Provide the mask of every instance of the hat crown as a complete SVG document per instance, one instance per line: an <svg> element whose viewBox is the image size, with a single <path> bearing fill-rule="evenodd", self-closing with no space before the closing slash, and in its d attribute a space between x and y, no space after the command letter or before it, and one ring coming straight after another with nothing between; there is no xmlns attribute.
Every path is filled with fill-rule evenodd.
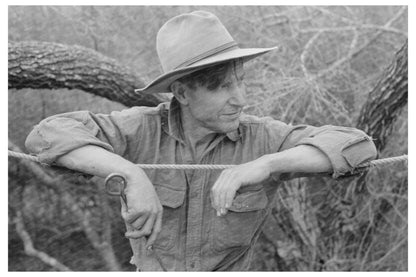
<svg viewBox="0 0 416 277"><path fill-rule="evenodd" d="M236 47L237 44L218 18L214 14L204 11L197 11L190 13L182 14L173 18L164 24L159 31L157 37L157 50L160 62L164 73L168 72L188 66L202 59L233 47Z"/></svg>

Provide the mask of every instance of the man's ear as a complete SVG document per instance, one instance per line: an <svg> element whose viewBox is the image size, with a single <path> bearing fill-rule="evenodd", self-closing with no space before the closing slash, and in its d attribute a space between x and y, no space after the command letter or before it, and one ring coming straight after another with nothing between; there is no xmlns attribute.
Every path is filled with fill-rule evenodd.
<svg viewBox="0 0 416 277"><path fill-rule="evenodd" d="M186 85L179 81L174 81L170 86L172 92L176 99L183 105L188 105L188 101L189 103L187 92L189 89Z"/></svg>

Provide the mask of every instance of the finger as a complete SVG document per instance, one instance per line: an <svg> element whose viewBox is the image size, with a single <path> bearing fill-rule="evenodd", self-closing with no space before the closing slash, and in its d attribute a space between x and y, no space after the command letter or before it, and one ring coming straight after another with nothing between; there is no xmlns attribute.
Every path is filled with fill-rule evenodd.
<svg viewBox="0 0 416 277"><path fill-rule="evenodd" d="M223 184L223 188L220 189L219 197L220 201L219 205L220 209L224 215L226 208L227 199L227 195L232 193L232 189L231 182L230 178L226 178L228 179L225 179Z"/></svg>
<svg viewBox="0 0 416 277"><path fill-rule="evenodd" d="M225 208L228 209L231 207L236 192L234 190L230 190L227 194L226 196L225 203Z"/></svg>
<svg viewBox="0 0 416 277"><path fill-rule="evenodd" d="M136 239L141 237L150 235L152 231L153 226L155 221L156 216L155 215L151 215L147 220L144 226L141 230L137 230L132 232L126 232L125 236L128 238L132 238Z"/></svg>
<svg viewBox="0 0 416 277"><path fill-rule="evenodd" d="M223 215L225 214L225 196L227 192L227 190L226 189L222 189L221 191L220 189L219 196L219 206L220 214Z"/></svg>
<svg viewBox="0 0 416 277"><path fill-rule="evenodd" d="M147 213L139 212L135 212L134 210L130 210L125 213L122 213L124 221L128 224L130 225L134 223L136 221L140 219L141 221L145 222L149 216Z"/></svg>
<svg viewBox="0 0 416 277"><path fill-rule="evenodd" d="M220 216L220 214L215 203L215 195L214 197L215 193L214 190L211 190L210 196L211 202L212 207L216 210L217 216Z"/></svg>
<svg viewBox="0 0 416 277"><path fill-rule="evenodd" d="M232 185L233 181L230 176L229 174L222 179L221 187L218 189L219 207L221 214L225 214L226 213L226 209L227 195L231 193L232 193Z"/></svg>
<svg viewBox="0 0 416 277"><path fill-rule="evenodd" d="M225 203L225 199L227 192L227 190L225 190L221 193L220 198L220 212L221 216L225 215L226 213Z"/></svg>
<svg viewBox="0 0 416 277"><path fill-rule="evenodd" d="M217 180L213 187L213 195L215 207L217 211L217 213L220 212L220 196L221 192L220 192L222 185L223 187L224 171Z"/></svg>
<svg viewBox="0 0 416 277"><path fill-rule="evenodd" d="M142 215L144 216L139 217L138 219L131 223L128 224L133 227L135 229L141 229L145 223L148 218L149 217Z"/></svg>
<svg viewBox="0 0 416 277"><path fill-rule="evenodd" d="M138 239L144 236L144 234L139 230L130 230L125 233L125 237L129 239Z"/></svg>
<svg viewBox="0 0 416 277"><path fill-rule="evenodd" d="M162 212L161 212L157 214L154 226L151 234L147 241L146 245L146 249L152 246L153 246L154 243L157 237L161 230L162 224Z"/></svg>
<svg viewBox="0 0 416 277"><path fill-rule="evenodd" d="M234 190L230 190L228 191L227 192L225 198L225 214L227 213L229 208L232 206L232 202L235 196L235 192Z"/></svg>

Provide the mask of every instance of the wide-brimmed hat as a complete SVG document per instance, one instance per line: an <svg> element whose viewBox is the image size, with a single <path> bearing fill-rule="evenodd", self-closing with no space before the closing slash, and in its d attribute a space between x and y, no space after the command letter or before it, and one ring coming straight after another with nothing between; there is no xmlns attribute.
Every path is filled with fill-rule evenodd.
<svg viewBox="0 0 416 277"><path fill-rule="evenodd" d="M176 16L165 23L158 32L156 44L158 56L162 67L163 73L145 87L134 91L151 93L158 92L170 92L170 84L174 81L186 75L204 68L210 66L231 60L241 58L245 61L266 53L278 47L264 48L240 48L232 37L220 21L214 14L204 11L195 11Z"/></svg>

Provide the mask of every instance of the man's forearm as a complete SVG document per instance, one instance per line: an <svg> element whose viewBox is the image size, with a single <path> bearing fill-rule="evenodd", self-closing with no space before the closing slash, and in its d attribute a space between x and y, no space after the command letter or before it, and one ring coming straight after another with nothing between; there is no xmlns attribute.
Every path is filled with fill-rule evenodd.
<svg viewBox="0 0 416 277"><path fill-rule="evenodd" d="M280 152L265 155L255 160L223 171L211 189L211 199L212 205L217 211L218 216L226 214L228 208L231 207L236 192L240 187L258 183L270 177L270 175L275 173L279 174L290 173L316 173L329 172L333 170L330 161L323 152L313 146L305 145L302 145Z"/></svg>
<svg viewBox="0 0 416 277"><path fill-rule="evenodd" d="M316 173L329 172L333 171L333 169L329 159L324 153L315 147L307 145L302 145L280 152L272 154L266 156L270 170L270 173Z"/></svg>
<svg viewBox="0 0 416 277"><path fill-rule="evenodd" d="M143 170L131 162L118 155L108 151L101 147L88 145L72 151L56 160L57 164L68 168L74 170L102 177L105 177L111 173L121 173L127 178L127 186L125 190L126 202L121 201L122 209L122 216L127 225L127 231L125 236L132 239L137 239L148 235L146 248L153 244L161 230L162 218L162 206L155 191L153 186Z"/></svg>
<svg viewBox="0 0 416 277"><path fill-rule="evenodd" d="M114 172L123 174L128 178L133 175L145 175L144 171L131 162L118 155L108 151L100 147L91 145L88 145L74 150L56 160L56 163L61 166L77 171L101 177L105 177Z"/></svg>

